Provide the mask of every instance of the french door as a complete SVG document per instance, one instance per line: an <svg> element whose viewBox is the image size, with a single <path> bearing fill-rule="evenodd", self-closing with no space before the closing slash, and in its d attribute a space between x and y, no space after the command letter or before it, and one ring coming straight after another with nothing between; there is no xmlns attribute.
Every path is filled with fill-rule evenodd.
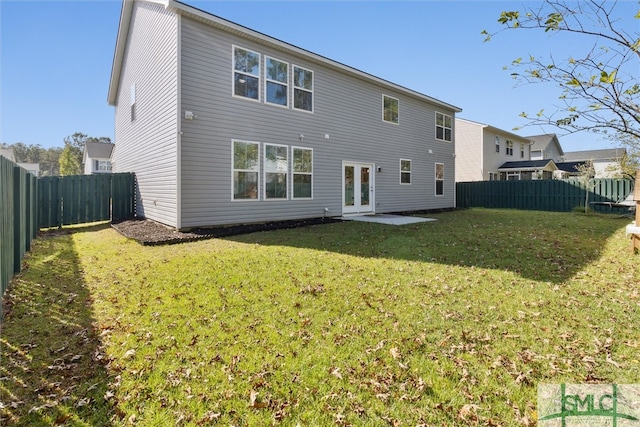
<svg viewBox="0 0 640 427"><path fill-rule="evenodd" d="M343 214L360 214L373 213L375 204L374 199L374 183L373 164L365 163L361 163L343 162Z"/></svg>

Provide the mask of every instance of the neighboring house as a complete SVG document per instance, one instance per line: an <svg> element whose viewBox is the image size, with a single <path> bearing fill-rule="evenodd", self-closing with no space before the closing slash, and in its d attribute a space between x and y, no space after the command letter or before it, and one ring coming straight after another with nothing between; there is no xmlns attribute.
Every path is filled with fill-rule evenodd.
<svg viewBox="0 0 640 427"><path fill-rule="evenodd" d="M15 157L14 152L12 148L5 148L7 149L0 148L0 155L15 163L19 166L25 169L30 173L38 177L40 173L40 167L39 163L17 163Z"/></svg>
<svg viewBox="0 0 640 427"><path fill-rule="evenodd" d="M0 156L2 156L15 163L15 156L12 148L0 148Z"/></svg>
<svg viewBox="0 0 640 427"><path fill-rule="evenodd" d="M564 152L556 135L554 134L545 134L541 135L528 136L527 139L533 140L533 144L531 148L531 160L544 160L549 159L557 163L561 162Z"/></svg>
<svg viewBox="0 0 640 427"><path fill-rule="evenodd" d="M585 162L579 161L577 162L561 162L556 164L558 171L556 174L556 178L567 178L581 175L581 169L585 166Z"/></svg>
<svg viewBox="0 0 640 427"><path fill-rule="evenodd" d="M528 180L553 179L555 173L558 169L553 160L546 159L544 160L533 160L506 162L498 168L500 175L500 180Z"/></svg>
<svg viewBox="0 0 640 427"><path fill-rule="evenodd" d="M93 174L112 173L112 169L111 156L115 145L110 143L90 142L86 142L84 149L83 156L84 174Z"/></svg>
<svg viewBox="0 0 640 427"><path fill-rule="evenodd" d="M37 177L39 177L40 173L40 164L38 163L17 163L18 165L19 166L25 169L30 173L36 176Z"/></svg>
<svg viewBox="0 0 640 427"><path fill-rule="evenodd" d="M347 215L451 208L455 206L454 118L460 108L392 83L173 0L123 1L107 103L115 107L114 172L135 172L138 189L138 215L180 229L206 226Z"/></svg>
<svg viewBox="0 0 640 427"><path fill-rule="evenodd" d="M590 161L593 166L595 178L608 178L621 176L622 172L621 162L626 157L627 153L625 148L614 148L610 149L604 149L568 152L564 153L561 160L565 163L571 163L584 164ZM557 166L560 167L562 163Z"/></svg>
<svg viewBox="0 0 640 427"><path fill-rule="evenodd" d="M513 163L519 161L526 161L530 159L530 152L531 140L492 126L456 117L455 122L456 141L455 145L456 149L456 182L508 179L505 173L502 178L500 169L506 162Z"/></svg>

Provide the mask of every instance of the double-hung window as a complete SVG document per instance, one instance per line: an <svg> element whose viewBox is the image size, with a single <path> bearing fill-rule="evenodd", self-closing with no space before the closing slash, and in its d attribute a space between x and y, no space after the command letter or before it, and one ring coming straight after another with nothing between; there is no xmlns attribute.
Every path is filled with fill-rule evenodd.
<svg viewBox="0 0 640 427"><path fill-rule="evenodd" d="M288 107L288 63L268 57L266 57L265 62L265 95L267 103Z"/></svg>
<svg viewBox="0 0 640 427"><path fill-rule="evenodd" d="M440 163L435 163L435 195L438 196L444 195L444 164Z"/></svg>
<svg viewBox="0 0 640 427"><path fill-rule="evenodd" d="M506 140L506 155L511 156L513 156L513 141L511 140Z"/></svg>
<svg viewBox="0 0 640 427"><path fill-rule="evenodd" d="M451 142L452 140L452 116L441 113L436 112L435 118L436 120L436 139Z"/></svg>
<svg viewBox="0 0 640 427"><path fill-rule="evenodd" d="M500 152L500 138L501 137L497 136L495 138L495 152L498 153Z"/></svg>
<svg viewBox="0 0 640 427"><path fill-rule="evenodd" d="M298 199L313 198L313 150L308 148L292 147L292 154L293 159L292 163L293 183L293 198Z"/></svg>
<svg viewBox="0 0 640 427"><path fill-rule="evenodd" d="M400 159L400 184L411 184L411 174L412 164L411 160L405 159Z"/></svg>
<svg viewBox="0 0 640 427"><path fill-rule="evenodd" d="M287 199L288 163L288 147L283 145L264 144L264 165L265 199Z"/></svg>
<svg viewBox="0 0 640 427"><path fill-rule="evenodd" d="M258 200L259 176L259 143L238 141L233 141L233 200Z"/></svg>
<svg viewBox="0 0 640 427"><path fill-rule="evenodd" d="M390 123L397 124L399 123L399 100L395 98L385 95L383 95L383 120Z"/></svg>
<svg viewBox="0 0 640 427"><path fill-rule="evenodd" d="M259 101L260 83L260 54L235 46L233 47L234 80L234 95Z"/></svg>
<svg viewBox="0 0 640 427"><path fill-rule="evenodd" d="M520 152L521 158L524 158L525 156L525 145L524 143L520 143Z"/></svg>
<svg viewBox="0 0 640 427"><path fill-rule="evenodd" d="M313 71L294 65L293 66L293 108L295 109L313 112L313 92L314 88L313 75Z"/></svg>

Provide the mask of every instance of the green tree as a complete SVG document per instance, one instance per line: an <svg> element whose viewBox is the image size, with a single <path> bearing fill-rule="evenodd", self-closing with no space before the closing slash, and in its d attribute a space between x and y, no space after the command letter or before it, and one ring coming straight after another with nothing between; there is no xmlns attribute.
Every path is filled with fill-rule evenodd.
<svg viewBox="0 0 640 427"><path fill-rule="evenodd" d="M520 115L528 120L526 126L537 125L552 125L567 133L586 131L603 134L608 138L628 146L633 151L640 149L640 84L638 80L638 63L640 52L639 11L633 16L620 17L616 11L617 1L605 0L585 0L580 2L561 0L545 0L521 11L503 11L498 21L504 28L492 33L483 30L487 42L500 32L515 30L537 30L549 33L578 36L581 46L591 46L585 52L579 52L577 46L573 55L567 58L555 58L552 52L548 59L531 56L514 60L510 66L505 67L519 83L549 83L558 85L560 91L559 102L550 112L544 107L534 115L524 112ZM570 43L568 39L561 39L557 43ZM637 20L629 25L629 20Z"/></svg>
<svg viewBox="0 0 640 427"><path fill-rule="evenodd" d="M2 143L0 145L1 148L9 148L13 150L16 162L21 163L38 163L40 166L40 176L54 176L59 175L59 158L63 148L57 147L51 147L47 149L44 148L38 144L32 144L28 145L21 142L12 144Z"/></svg>
<svg viewBox="0 0 640 427"><path fill-rule="evenodd" d="M81 132L77 132L64 138L64 148L61 153L59 162L60 166L60 176L82 174L82 163L85 144L90 142L107 143L111 143L110 137L91 137Z"/></svg>

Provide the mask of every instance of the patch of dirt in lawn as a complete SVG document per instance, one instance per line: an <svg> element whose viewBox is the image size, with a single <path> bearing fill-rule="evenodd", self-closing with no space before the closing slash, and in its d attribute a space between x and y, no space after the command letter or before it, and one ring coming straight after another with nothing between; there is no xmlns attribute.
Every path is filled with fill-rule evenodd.
<svg viewBox="0 0 640 427"><path fill-rule="evenodd" d="M246 224L218 227L193 229L189 231L182 232L154 221L143 219L126 220L112 224L112 227L124 236L135 240L144 245L159 245L179 243L210 238L224 237L241 234L263 231L267 231L288 228L295 228L342 221L340 219L330 218L313 218L313 219L281 221L253 224Z"/></svg>

